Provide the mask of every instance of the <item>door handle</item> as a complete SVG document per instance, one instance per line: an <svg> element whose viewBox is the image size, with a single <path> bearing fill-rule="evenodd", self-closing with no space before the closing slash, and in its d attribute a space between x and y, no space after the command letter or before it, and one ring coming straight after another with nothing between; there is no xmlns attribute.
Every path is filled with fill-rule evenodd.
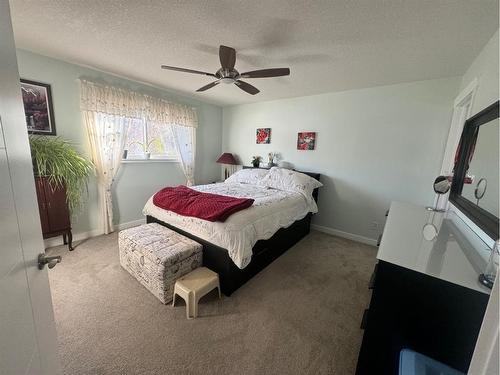
<svg viewBox="0 0 500 375"><path fill-rule="evenodd" d="M48 268L51 269L56 266L56 265L62 261L62 257L60 256L48 256L44 253L40 253L38 257L38 267L41 271L43 269L45 265L48 265Z"/></svg>

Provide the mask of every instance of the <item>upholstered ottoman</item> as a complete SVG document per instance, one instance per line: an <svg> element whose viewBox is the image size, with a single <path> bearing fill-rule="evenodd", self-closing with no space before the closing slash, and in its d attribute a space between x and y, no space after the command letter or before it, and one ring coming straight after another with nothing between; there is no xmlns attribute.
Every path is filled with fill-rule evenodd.
<svg viewBox="0 0 500 375"><path fill-rule="evenodd" d="M120 232L118 237L120 264L125 269L161 301L165 304L172 300L174 285L177 279L202 265L202 245L192 240L156 223L151 223L127 229Z"/></svg>

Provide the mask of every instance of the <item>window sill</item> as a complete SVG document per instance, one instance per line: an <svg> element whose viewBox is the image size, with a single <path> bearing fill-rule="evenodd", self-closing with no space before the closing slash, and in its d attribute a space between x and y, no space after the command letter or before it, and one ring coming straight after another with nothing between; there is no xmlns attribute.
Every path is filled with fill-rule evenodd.
<svg viewBox="0 0 500 375"><path fill-rule="evenodd" d="M122 163L125 164L133 164L138 163L136 164L143 163L177 163L180 161L177 159L122 159Z"/></svg>

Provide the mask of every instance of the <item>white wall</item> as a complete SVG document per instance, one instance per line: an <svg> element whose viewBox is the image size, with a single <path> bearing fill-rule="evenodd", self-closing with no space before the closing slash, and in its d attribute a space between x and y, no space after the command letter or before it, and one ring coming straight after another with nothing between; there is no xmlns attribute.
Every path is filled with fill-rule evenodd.
<svg viewBox="0 0 500 375"><path fill-rule="evenodd" d="M463 76L460 91L464 89L476 78L478 79L478 86L472 107L471 116L477 113L499 99L499 32L498 30L484 47Z"/></svg>
<svg viewBox="0 0 500 375"><path fill-rule="evenodd" d="M219 179L221 167L214 162L221 152L222 108L173 94L166 91L87 68L57 60L22 50L17 50L20 77L43 82L51 85L57 134L65 139L74 141L78 149L88 155L85 132L81 120L79 105L79 93L78 78L84 78L128 88L149 94L163 97L175 102L196 107L200 126L197 131L197 153L195 178L197 183L204 183ZM141 211L147 199L161 187L185 183L185 179L178 163L166 162L148 162L139 164L123 164L116 181L114 193L115 223L126 223L143 218ZM87 203L82 213L72 219L73 232L90 234L94 235L98 233L98 204L96 184L93 178L89 185L89 195Z"/></svg>
<svg viewBox="0 0 500 375"><path fill-rule="evenodd" d="M319 212L313 220L315 224L330 229L333 233L346 232L352 234L359 240L376 239L382 228L371 228L371 223L376 222L383 226L385 212L392 200L408 201L424 205L433 203L432 182L439 172L451 118L453 100L457 94L461 79L457 77L310 96L228 107L223 108L223 151L236 153L247 166L253 155L266 156L269 151L280 152L285 160L292 162L298 170L321 172L324 185L319 194ZM317 131L317 146L315 151L296 151L297 132L302 130ZM259 127L272 127L271 145L255 145L255 130Z"/></svg>

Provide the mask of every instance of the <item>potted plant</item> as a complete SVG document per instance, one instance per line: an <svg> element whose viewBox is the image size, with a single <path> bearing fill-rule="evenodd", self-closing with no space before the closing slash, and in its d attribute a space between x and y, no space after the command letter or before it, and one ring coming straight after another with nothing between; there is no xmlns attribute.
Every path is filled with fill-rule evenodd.
<svg viewBox="0 0 500 375"><path fill-rule="evenodd" d="M134 144L135 144L139 145L142 149L143 150L144 158L149 161L151 154L150 149L152 145L156 145L157 148L160 149L162 148L162 144L158 138L155 138L151 140L152 141L141 143L143 142L133 142L129 144L129 147Z"/></svg>
<svg viewBox="0 0 500 375"><path fill-rule="evenodd" d="M262 159L262 157L260 156L253 156L252 160L251 162L254 168L258 168Z"/></svg>
<svg viewBox="0 0 500 375"><path fill-rule="evenodd" d="M70 212L74 212L81 208L83 202L82 198L84 189L86 191L88 179L93 171L93 164L78 153L70 142L64 140L58 137L35 136L30 135L29 139L33 163L34 173L36 177L46 177L52 187L64 186L66 190L66 199Z"/></svg>

